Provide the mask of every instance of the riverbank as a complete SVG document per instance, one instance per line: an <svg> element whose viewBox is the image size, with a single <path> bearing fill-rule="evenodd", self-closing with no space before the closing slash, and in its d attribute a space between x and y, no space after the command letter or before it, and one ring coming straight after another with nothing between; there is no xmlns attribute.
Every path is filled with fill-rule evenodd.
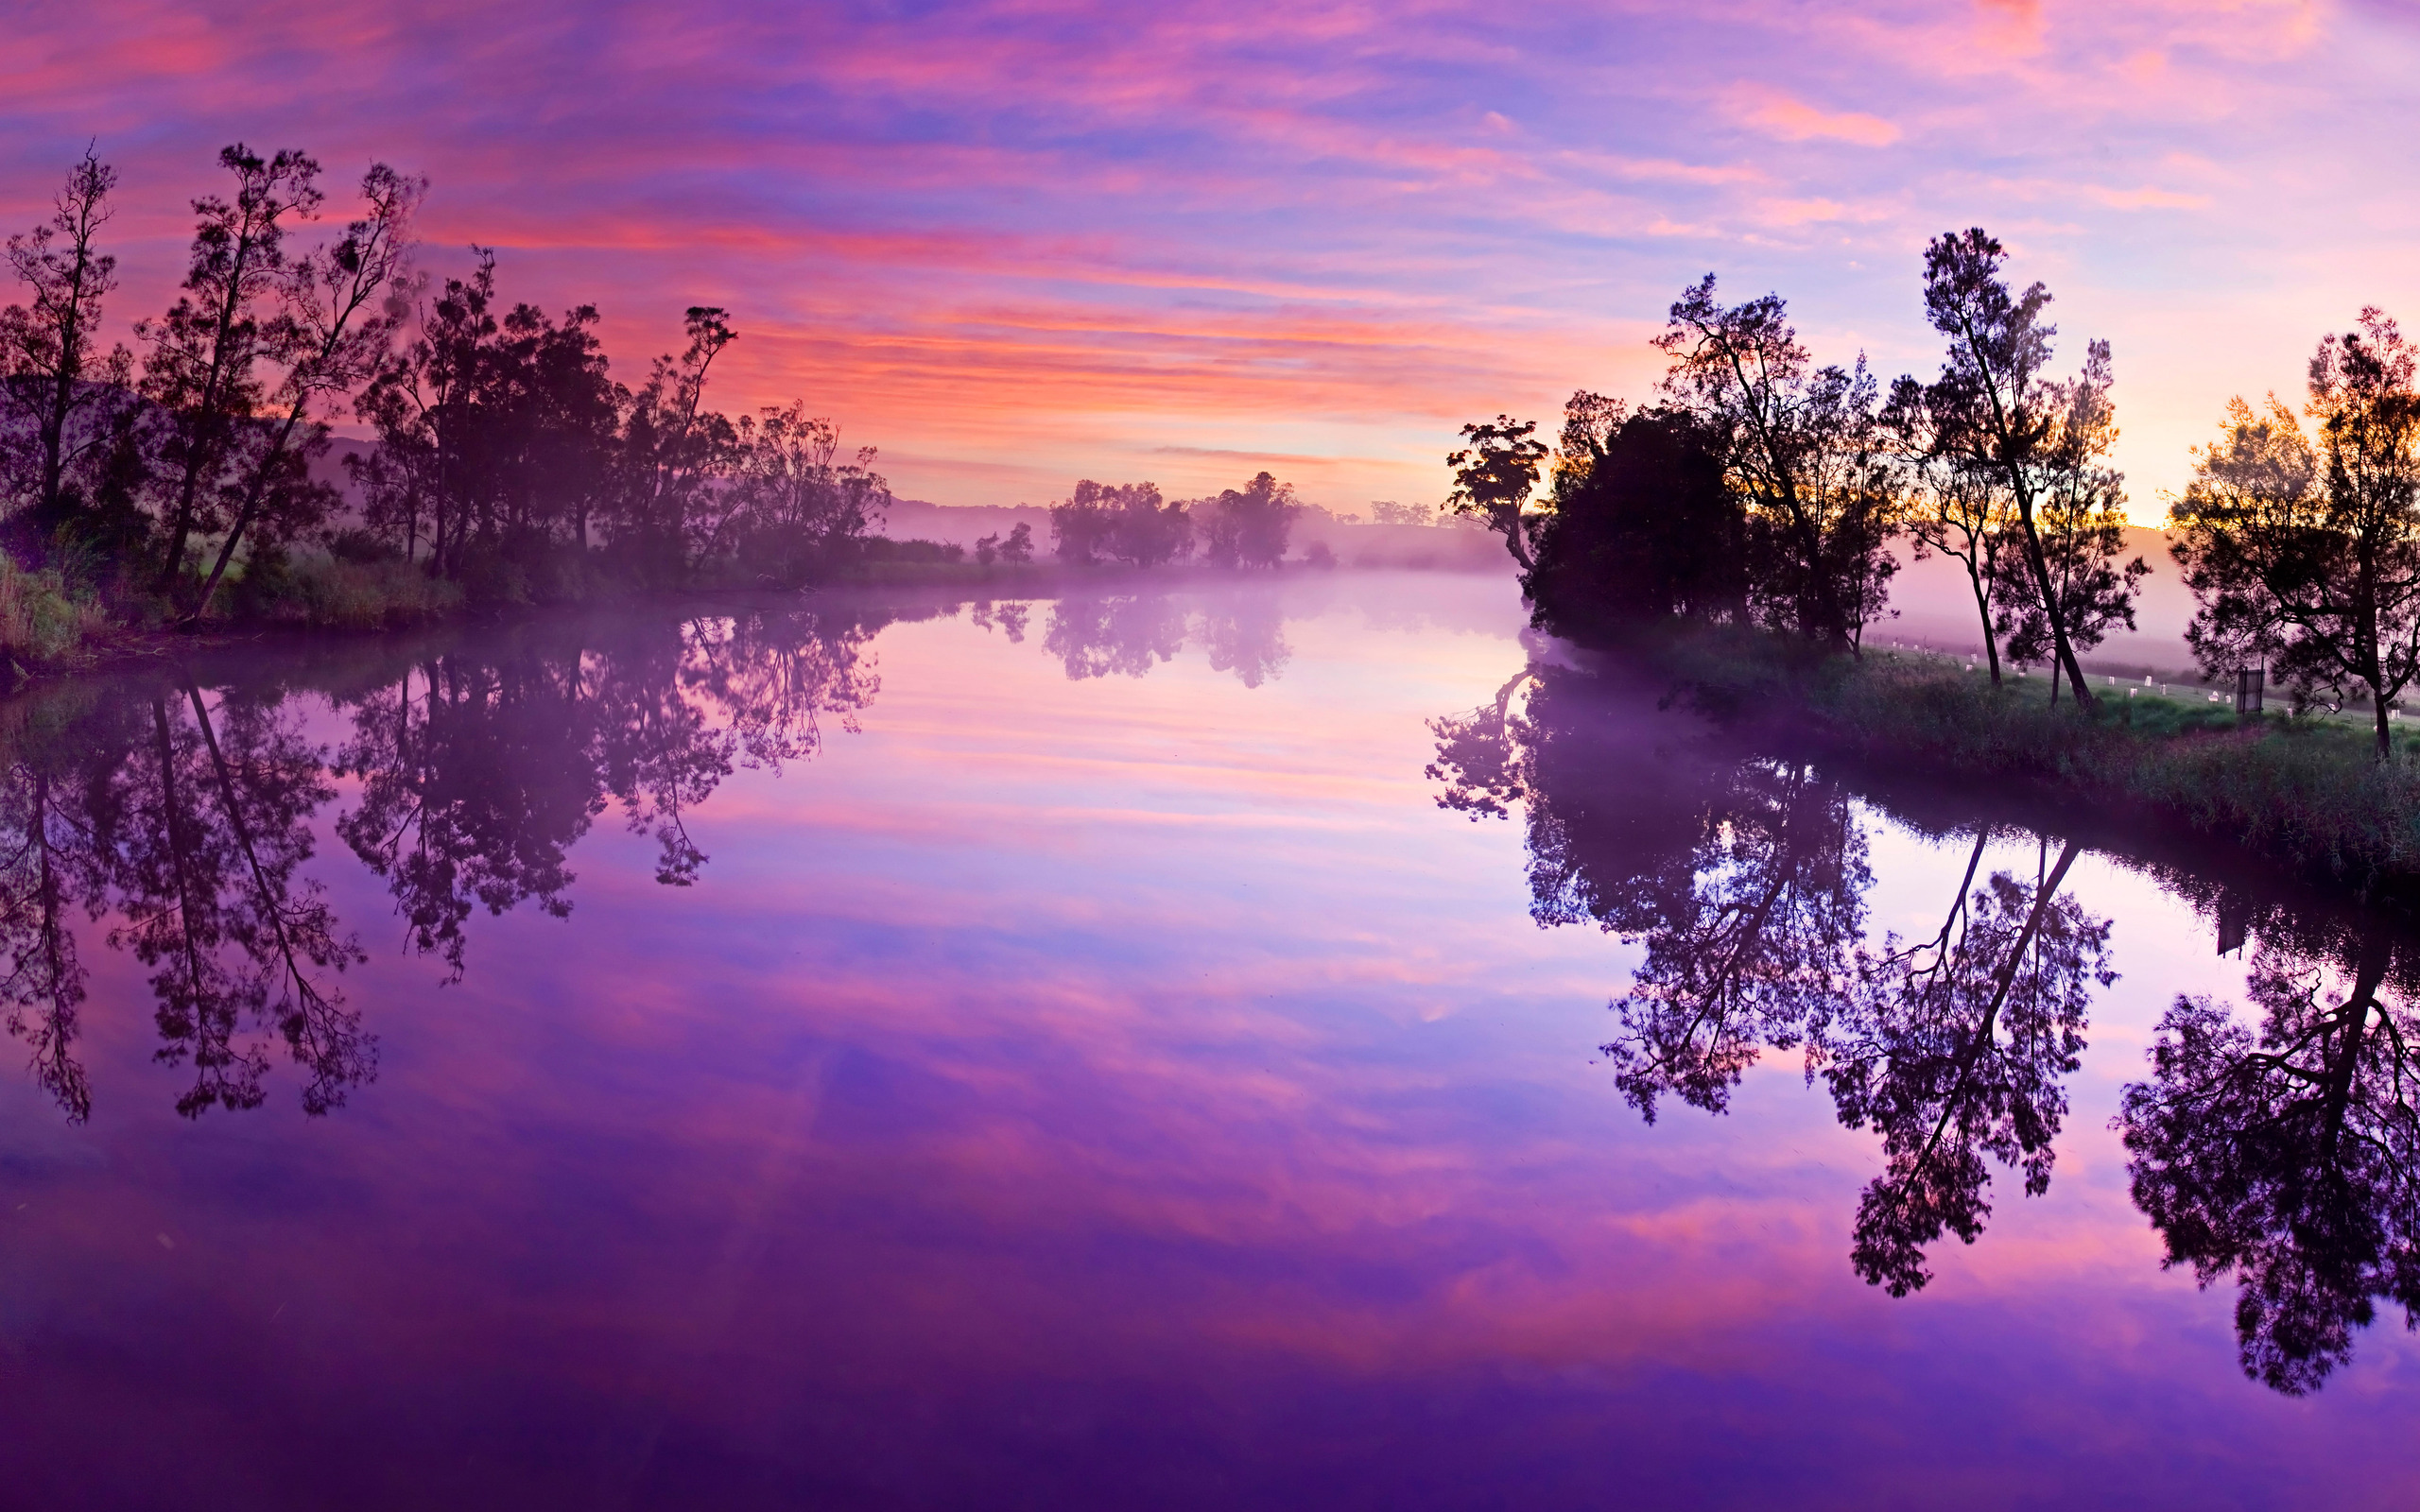
<svg viewBox="0 0 2420 1512"><path fill-rule="evenodd" d="M2025 789L2043 801L2125 812L2135 826L2170 827L2225 844L2317 881L2364 893L2420 895L2420 731L2395 730L2392 761L2376 761L2374 735L2341 722L2273 713L2238 717L2230 704L2108 689L2091 714L2066 700L2052 706L2045 678L2013 679L1995 688L1985 674L1924 655L1869 651L1861 658L1816 655L1801 644L1750 631L1702 628L1628 646L1718 721L1750 733L1801 743L1879 768Z"/></svg>

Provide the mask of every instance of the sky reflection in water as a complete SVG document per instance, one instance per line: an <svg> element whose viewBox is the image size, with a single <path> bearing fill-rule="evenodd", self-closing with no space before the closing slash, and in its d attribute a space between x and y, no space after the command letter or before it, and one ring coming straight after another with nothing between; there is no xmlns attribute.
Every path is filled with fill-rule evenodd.
<svg viewBox="0 0 2420 1512"><path fill-rule="evenodd" d="M1981 980L2066 848L2025 832L1924 833L1971 819L1851 799L1797 768L1711 761L1649 695L1549 672L1505 700L1523 792L1508 823L1439 810L1431 718L1481 712L1525 661L1511 587L1483 579L1355 576L937 614L827 595L813 621L610 622L117 683L84 700L16 706L15 751L54 750L57 850L111 839L59 893L88 978L72 1058L0 1085L0 1372L11 1416L0 1475L36 1505L1707 1505L2401 1504L2416 1356L2392 1302L2312 1395L2270 1390L2238 1368L2234 1276L2199 1292L2134 1203L2114 1116L2179 992L2237 1006L2265 942L2273 1005L2301 956L2363 962L2360 938L2238 899L2254 948L2219 958L2214 916L2141 870L2080 849L2044 910L2109 934L2071 1073L2057 1047L2002 1057L1981 1104L1957 1074L1973 981L1896 1017L1874 994L1817 1023L1787 1000L1857 944L1815 925L1852 904L1869 954L1937 936L1974 864ZM1732 895L1768 883L1785 851L1807 927L1728 1008L1736 1084L1653 1011L1689 1004ZM1981 1182L1935 1181L1953 1231L1913 1251L1929 1282L1897 1300L1858 1272L1909 1280L1905 1223L1859 1223L1893 1188L1883 1137L1967 1106ZM1992 1138L2063 1098L2043 1194L1998 1159ZM217 931L214 969L182 950L178 866L217 868L191 917ZM1814 1033L1865 1069L1845 1091L1770 1046ZM2192 1171L2242 1145L2170 1118L2164 1150ZM220 804L144 828L164 771ZM34 766L18 761L6 820L22 834ZM12 1048L41 1051L38 1007Z"/></svg>

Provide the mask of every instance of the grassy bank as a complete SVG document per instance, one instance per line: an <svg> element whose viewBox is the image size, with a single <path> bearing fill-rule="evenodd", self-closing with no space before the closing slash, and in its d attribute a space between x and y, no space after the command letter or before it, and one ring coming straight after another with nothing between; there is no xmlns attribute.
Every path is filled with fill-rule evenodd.
<svg viewBox="0 0 2420 1512"><path fill-rule="evenodd" d="M2182 827L2316 878L2368 890L2420 893L2420 734L2397 731L2394 760L2378 763L2372 732L2340 722L2273 713L2238 718L2231 705L2110 693L2089 715L2066 701L2052 706L2046 679L2034 677L1994 687L1985 675L1927 657L1868 652L1862 659L1812 655L1802 645L1750 632L1704 631L1669 638L1644 649L1662 671L1688 686L1705 711L1730 724L1800 732L1864 762L1960 780L2023 785L2061 801L2124 808L2139 819Z"/></svg>

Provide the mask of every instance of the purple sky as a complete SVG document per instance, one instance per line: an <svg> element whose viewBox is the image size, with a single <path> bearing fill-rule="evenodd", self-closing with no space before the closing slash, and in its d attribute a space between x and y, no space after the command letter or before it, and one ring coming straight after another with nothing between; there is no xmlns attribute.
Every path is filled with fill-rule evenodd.
<svg viewBox="0 0 2420 1512"><path fill-rule="evenodd" d="M25 226L88 137L124 172L122 318L162 306L220 144L308 148L342 181L374 157L432 176L429 264L455 269L469 241L496 245L509 296L598 302L621 370L672 343L683 305L728 304L745 335L717 402L734 410L798 396L879 447L901 492L953 503L1046 501L1082 474L1199 493L1269 467L1333 507L1438 498L1455 428L1498 409L1547 420L1576 386L1641 397L1658 370L1645 341L1680 285L1713 269L1732 295L1783 292L1820 356L1927 372L1937 360L1917 302L1917 262L1929 233L1981 222L2056 292L2064 364L2090 335L2114 340L2135 517L2153 521L2231 392L2297 391L2309 347L2370 301L2414 318L2410 84L2420 73L2420 15L2390 4L1314 4L611 5L79 3L16 5L0 41L0 215Z"/></svg>

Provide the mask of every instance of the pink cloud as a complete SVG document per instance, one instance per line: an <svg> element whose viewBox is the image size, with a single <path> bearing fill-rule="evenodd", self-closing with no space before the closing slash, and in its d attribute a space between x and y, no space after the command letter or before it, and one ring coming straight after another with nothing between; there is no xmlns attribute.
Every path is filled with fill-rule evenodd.
<svg viewBox="0 0 2420 1512"><path fill-rule="evenodd" d="M1898 141L1903 133L1897 126L1879 117L1859 112L1828 112L1775 91L1759 88L1744 88L1737 93L1733 108L1743 123L1786 141L1834 140L1877 148Z"/></svg>

